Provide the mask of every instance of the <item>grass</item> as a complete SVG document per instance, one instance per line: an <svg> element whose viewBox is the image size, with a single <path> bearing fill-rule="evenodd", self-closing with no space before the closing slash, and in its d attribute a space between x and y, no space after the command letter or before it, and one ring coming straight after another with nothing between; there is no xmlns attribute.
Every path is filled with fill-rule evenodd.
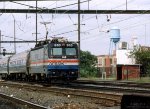
<svg viewBox="0 0 150 109"><path fill-rule="evenodd" d="M99 78L97 77L90 77L86 78L82 77L77 80L85 80L98 81L116 81L116 78L115 77L111 77L104 79L103 80L100 76ZM119 80L120 82L123 81L135 82L140 83L150 83L150 77L143 77L139 78L135 78L126 80Z"/></svg>
<svg viewBox="0 0 150 109"><path fill-rule="evenodd" d="M90 77L86 78L82 77L77 80L86 80L99 81L115 81L117 79L115 78L110 78L102 79L101 77L97 78L99 77Z"/></svg>
<svg viewBox="0 0 150 109"><path fill-rule="evenodd" d="M139 78L129 79L129 81L131 81L139 83L150 83L150 77L143 77Z"/></svg>

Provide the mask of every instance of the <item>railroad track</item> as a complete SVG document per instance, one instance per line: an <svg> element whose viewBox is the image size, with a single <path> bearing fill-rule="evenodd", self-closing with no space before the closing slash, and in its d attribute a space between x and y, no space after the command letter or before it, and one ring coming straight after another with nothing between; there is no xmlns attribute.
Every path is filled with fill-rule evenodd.
<svg viewBox="0 0 150 109"><path fill-rule="evenodd" d="M150 89L146 88L134 87L129 86L131 87L126 86L122 86L108 85L100 85L86 84L82 84L72 83L74 84L69 84L71 85L65 87L68 87L78 89L94 90L98 91L102 91L113 92L127 94L150 94Z"/></svg>
<svg viewBox="0 0 150 109"><path fill-rule="evenodd" d="M115 106L120 104L121 103L121 99L123 95L123 94L127 94L146 95L150 95L150 88L146 87L140 87L140 85L136 85L135 83L131 85L127 85L126 83L108 82L93 82L95 83L82 81L78 82L80 81L69 84L53 84L57 86L54 87L53 85L51 88L49 84L41 83L40 82L40 86L38 83L26 83L26 84L14 82L0 82L0 85L12 87L21 88L34 91L48 92L63 96L72 96L85 97L88 99L90 98L92 102L97 103L99 103L105 106ZM124 85L125 83L126 85Z"/></svg>
<svg viewBox="0 0 150 109"><path fill-rule="evenodd" d="M56 87L47 87L40 85L23 84L18 83L14 83L0 82L0 86L4 86L20 88L28 90L44 92L48 92L56 94L61 96L76 97L76 96L79 97L83 97L88 99L92 101L91 102L98 104L101 104L105 106L115 106L120 105L121 102L122 94L118 93L103 92L87 90L79 89L66 88Z"/></svg>
<svg viewBox="0 0 150 109"><path fill-rule="evenodd" d="M26 106L31 109L46 109L48 108L37 104L35 104L31 102L26 101L12 96L1 93L0 92L0 97L4 99L6 99L12 102L17 104ZM49 107L49 109L50 109L50 108Z"/></svg>
<svg viewBox="0 0 150 109"><path fill-rule="evenodd" d="M73 82L75 83L70 84L69 88L70 87L75 87L79 88L81 87L85 89L88 89L86 88L93 90L104 90L117 92L122 93L135 93L140 94L138 93L145 94L149 94L150 92L150 83L140 83L128 82L108 81L88 81L80 80L78 81Z"/></svg>
<svg viewBox="0 0 150 109"><path fill-rule="evenodd" d="M78 80L73 83L86 84L100 85L110 85L119 86L123 86L126 87L124 86L131 87L136 87L145 88L149 88L150 90L150 83L139 83L128 81L100 81L86 80Z"/></svg>

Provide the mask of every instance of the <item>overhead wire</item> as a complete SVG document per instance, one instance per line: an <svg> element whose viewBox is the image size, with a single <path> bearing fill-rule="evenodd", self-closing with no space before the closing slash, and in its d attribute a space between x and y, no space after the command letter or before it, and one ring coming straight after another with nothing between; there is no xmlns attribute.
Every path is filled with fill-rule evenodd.
<svg viewBox="0 0 150 109"><path fill-rule="evenodd" d="M10 38L14 39L14 38L13 36L8 36L4 35L2 36ZM26 41L24 40L19 38L15 38L16 39L22 41Z"/></svg>
<svg viewBox="0 0 150 109"><path fill-rule="evenodd" d="M74 32L74 30L72 31L66 32L58 34L56 35L66 34L67 33ZM21 30L18 24L17 24L20 30ZM55 36L54 34L53 36ZM18 39L17 37L16 39ZM76 31L76 30L75 29L75 31Z"/></svg>
<svg viewBox="0 0 150 109"><path fill-rule="evenodd" d="M63 14L70 10L65 11ZM54 36L58 35L57 33L56 35L53 35L53 38ZM69 33L70 31L69 32L65 32L65 33ZM52 37L52 36L48 36L48 37ZM59 35L62 35L62 34L59 34ZM63 33L64 34L64 33Z"/></svg>
<svg viewBox="0 0 150 109"><path fill-rule="evenodd" d="M118 20L117 22L114 22L111 24L118 23ZM123 19L122 21L124 21ZM121 22L120 20L119 22ZM135 15L135 17L136 17L136 16ZM126 20L126 19L125 18L125 20ZM109 23L109 25L110 25L110 24ZM99 27L98 26L98 28L99 28Z"/></svg>
<svg viewBox="0 0 150 109"><path fill-rule="evenodd" d="M114 23L116 23L115 21ZM98 28L99 28L99 27L98 26Z"/></svg>
<svg viewBox="0 0 150 109"><path fill-rule="evenodd" d="M28 6L30 5L21 4L23 3L17 3L19 4L27 6ZM61 7L57 7L55 8L51 8L54 9L61 8ZM16 3L18 2L13 2ZM68 6L70 5L65 5ZM29 6L32 7L34 6ZM85 2L84 0L83 2ZM73 5L72 3L71 5ZM61 6L63 7L65 6ZM57 3L57 2L56 1L56 3ZM38 6L38 8L39 8L39 7ZM41 9L41 8L40 7L40 9Z"/></svg>
<svg viewBox="0 0 150 109"><path fill-rule="evenodd" d="M68 10L63 13L62 14L66 13L68 11L70 10ZM83 3L85 2L84 0ZM82 3L82 2L81 1L81 3ZM20 4L20 3L19 2L19 4ZM22 5L23 5L23 4L22 3ZM28 6L29 6L29 5L28 4ZM67 6L68 6L68 5L67 4ZM31 7L32 7L32 6L31 5ZM39 7L38 6L38 8L39 8ZM60 7L59 6L59 8L60 8ZM28 30L28 32L29 32L29 31Z"/></svg>
<svg viewBox="0 0 150 109"><path fill-rule="evenodd" d="M20 28L21 24L20 25L19 27L19 25L16 20L15 24L16 23L20 31L21 30L23 33L24 31L24 30ZM14 15L12 13L13 18L15 19Z"/></svg>
<svg viewBox="0 0 150 109"><path fill-rule="evenodd" d="M61 7L52 8L52 9L61 8ZM132 1L130 0L129 2ZM66 6L68 6L67 4ZM132 0L133 1L133 0ZM63 7L63 6L62 6Z"/></svg>
<svg viewBox="0 0 150 109"><path fill-rule="evenodd" d="M96 13L96 19L98 27L99 32L100 30L99 22L98 17Z"/></svg>
<svg viewBox="0 0 150 109"><path fill-rule="evenodd" d="M131 17L118 21L108 24L107 24L104 26L108 25L121 22L135 17L141 16L142 15L139 15ZM88 32L96 29L100 27L98 25L96 28L92 28L85 31L89 31ZM122 6L121 4L120 6ZM132 0L130 0L130 1L131 1ZM119 6L118 5L118 7L119 7ZM94 17L95 17L95 16L94 15ZM87 38L86 37L86 39L87 39Z"/></svg>
<svg viewBox="0 0 150 109"><path fill-rule="evenodd" d="M129 25L125 27L121 28L121 30L126 30L130 28L128 27L132 28L136 27L140 25L142 25L149 24L150 22L150 20L147 21L149 22L145 22L141 24L140 22L140 24L138 23L133 25Z"/></svg>
<svg viewBox="0 0 150 109"><path fill-rule="evenodd" d="M57 6L54 8L50 8L51 10L55 10L61 8L67 7L70 6L77 5L79 3L73 3L71 4L70 4L62 6L57 7ZM21 5L26 6L32 8L36 8L35 6L28 5L26 4L13 1L10 1L10 2ZM43 10L44 9L50 9L45 7L44 8L42 7L43 8L40 7L37 7L37 9ZM80 3L84 3L89 1L87 0L80 2ZM55 2L56 4L58 3L56 2ZM92 0L90 0L90 1L91 1ZM40 12L40 11L39 10L39 12Z"/></svg>
<svg viewBox="0 0 150 109"><path fill-rule="evenodd" d="M69 31L61 33L55 34L48 37L52 37L59 36L65 34L76 32L78 30L72 30L70 31ZM46 39L44 38L39 38L42 39ZM38 40L39 40L39 39L38 38Z"/></svg>
<svg viewBox="0 0 150 109"><path fill-rule="evenodd" d="M84 1L79 3L82 3L89 1L88 0ZM70 10L68 10L63 13L63 14L69 11ZM70 18L71 18L71 17L70 16ZM71 26L72 26L72 25L71 24Z"/></svg>
<svg viewBox="0 0 150 109"><path fill-rule="evenodd" d="M142 15L138 15L136 16L130 17L122 20L111 23L103 25L104 26L111 25L112 24L121 22L135 17L141 16ZM88 31L88 32L96 29L99 28L99 24L97 27L86 30L85 32ZM89 21L90 18L94 18L95 16L88 18ZM117 7L123 6L124 5L121 5ZM130 0L130 4L131 2L131 0ZM85 18L84 22L86 20ZM132 1L133 1L134 0L132 0Z"/></svg>
<svg viewBox="0 0 150 109"><path fill-rule="evenodd" d="M131 17L126 18L118 21L107 24L103 25L103 27L113 24L114 24L124 21L128 20L132 18L139 17L137 16L142 16L144 14L139 14L141 15L138 15ZM100 27L98 25L97 27L86 30L84 31L91 31L96 29Z"/></svg>
<svg viewBox="0 0 150 109"><path fill-rule="evenodd" d="M94 29L89 29L92 30ZM116 23L115 21L114 23Z"/></svg>
<svg viewBox="0 0 150 109"><path fill-rule="evenodd" d="M115 9L123 6L127 4L126 3L122 3L124 4L121 4L117 6L112 8L113 9ZM136 0L130 0L126 2L128 3L128 4Z"/></svg>
<svg viewBox="0 0 150 109"><path fill-rule="evenodd" d="M94 16L89 17L83 20L84 21L94 18L95 18L95 14ZM126 4L124 3L111 9L112 10L116 8L118 8ZM130 3L135 0L131 0L127 2ZM93 7L97 6L97 4L93 6ZM103 14L103 13L102 12L102 14ZM115 13L114 12L114 14L115 14ZM81 22L82 22L82 21L81 20Z"/></svg>
<svg viewBox="0 0 150 109"><path fill-rule="evenodd" d="M1 25L5 22L4 21L8 20L9 17L7 17L0 23ZM9 3L5 4L3 6L4 10L5 8ZM4 14L2 13L0 15L1 16ZM9 16L11 15L10 13Z"/></svg>
<svg viewBox="0 0 150 109"><path fill-rule="evenodd" d="M147 22L140 24L135 25L131 26L130 24L130 30L132 27L136 27L140 25L144 25L150 23L150 21L148 22ZM99 35L100 37L100 34L97 34L97 35L87 37L84 39L80 39L83 40L87 40L93 38L95 36L95 37ZM127 26L123 28L121 28L121 30L125 30L128 29L128 26ZM104 32L102 32L106 34L108 33ZM91 30L86 30L89 31ZM100 33L102 33L101 31ZM98 28L98 27L97 26L97 28Z"/></svg>

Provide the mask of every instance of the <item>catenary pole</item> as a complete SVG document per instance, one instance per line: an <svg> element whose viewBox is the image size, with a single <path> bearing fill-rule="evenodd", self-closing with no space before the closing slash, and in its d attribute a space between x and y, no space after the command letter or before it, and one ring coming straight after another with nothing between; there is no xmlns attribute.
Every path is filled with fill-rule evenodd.
<svg viewBox="0 0 150 109"><path fill-rule="evenodd" d="M78 0L78 44L79 48L78 46L78 53L79 63L80 65L80 0Z"/></svg>
<svg viewBox="0 0 150 109"><path fill-rule="evenodd" d="M36 45L37 43L37 0L36 1Z"/></svg>

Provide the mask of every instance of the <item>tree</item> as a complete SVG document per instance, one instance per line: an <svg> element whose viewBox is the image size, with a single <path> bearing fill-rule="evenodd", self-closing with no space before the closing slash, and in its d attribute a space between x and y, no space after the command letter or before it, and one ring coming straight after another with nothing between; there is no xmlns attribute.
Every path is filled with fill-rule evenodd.
<svg viewBox="0 0 150 109"><path fill-rule="evenodd" d="M142 69L141 70L142 72L140 73L146 74L150 74L150 50L147 50L139 48L140 49L136 49L131 53L135 58L137 64L141 64L142 66L141 67Z"/></svg>
<svg viewBox="0 0 150 109"><path fill-rule="evenodd" d="M94 54L93 56L89 51L80 51L80 76L83 77L95 77L97 73L97 67L96 69L97 62L97 58Z"/></svg>

